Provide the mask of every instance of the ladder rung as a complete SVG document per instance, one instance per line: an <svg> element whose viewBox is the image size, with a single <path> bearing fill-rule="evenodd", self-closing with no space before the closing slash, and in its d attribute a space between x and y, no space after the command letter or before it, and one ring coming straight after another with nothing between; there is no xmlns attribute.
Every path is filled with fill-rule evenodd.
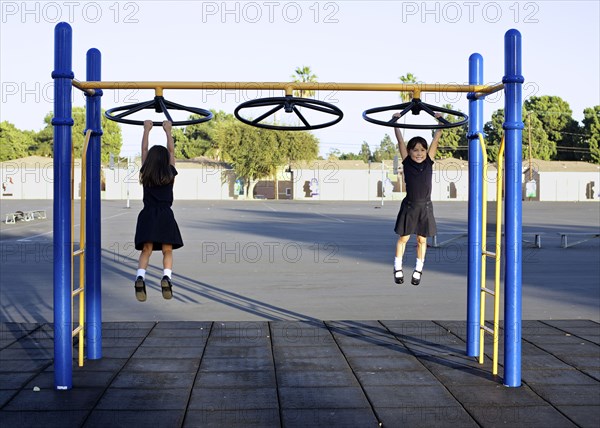
<svg viewBox="0 0 600 428"><path fill-rule="evenodd" d="M491 289L484 287L482 287L481 290L482 291L490 295L495 296L495 291Z"/></svg>
<svg viewBox="0 0 600 428"><path fill-rule="evenodd" d="M72 296L74 297L78 295L84 291L84 288L79 288L74 290L73 289Z"/></svg>
<svg viewBox="0 0 600 428"><path fill-rule="evenodd" d="M488 327L484 325L481 325L480 328L484 330L486 332L493 335L494 334L494 330L493 329Z"/></svg>
<svg viewBox="0 0 600 428"><path fill-rule="evenodd" d="M72 336L75 337L83 328L83 326L79 325L81 326L79 326L72 331Z"/></svg>
<svg viewBox="0 0 600 428"><path fill-rule="evenodd" d="M488 257L496 257L496 253L494 252L486 251L485 250L482 254Z"/></svg>
<svg viewBox="0 0 600 428"><path fill-rule="evenodd" d="M83 254L85 252L85 248L81 248L73 252L73 256L77 256Z"/></svg>

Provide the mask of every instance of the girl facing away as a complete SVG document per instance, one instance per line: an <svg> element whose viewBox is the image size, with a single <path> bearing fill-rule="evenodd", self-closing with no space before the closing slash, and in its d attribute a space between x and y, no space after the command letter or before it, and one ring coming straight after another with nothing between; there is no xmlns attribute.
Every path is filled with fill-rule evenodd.
<svg viewBox="0 0 600 428"><path fill-rule="evenodd" d="M417 255L416 264L411 279L411 284L416 286L420 284L427 246L427 237L436 235L436 224L431 200L433 160L436 154L441 133L441 129L437 129L429 146L424 138L418 136L411 138L406 145L399 128L394 128L403 165L404 177L406 184L406 195L401 204L395 226L395 232L399 236L396 246L396 253L394 263L394 280L396 284L404 283L403 258L407 243L411 235L415 233L417 240ZM434 117L438 118L441 116L438 112ZM401 117L398 112L393 117Z"/></svg>
<svg viewBox="0 0 600 428"><path fill-rule="evenodd" d="M135 249L141 251L135 283L135 295L138 301L146 301L147 297L145 283L145 276L150 257L153 251L162 251L163 257L163 275L161 281L162 296L166 299L171 299L173 294L171 281L173 261L173 250L183 246L183 241L171 207L173 202L173 188L175 176L179 173L175 169L174 142L171 131L173 125L168 121L164 121L162 125L167 137L167 146L154 145L149 149L149 134L153 127L152 120L145 120L141 148L141 157L142 165L140 171L139 180L143 187L143 208L138 216L135 237Z"/></svg>

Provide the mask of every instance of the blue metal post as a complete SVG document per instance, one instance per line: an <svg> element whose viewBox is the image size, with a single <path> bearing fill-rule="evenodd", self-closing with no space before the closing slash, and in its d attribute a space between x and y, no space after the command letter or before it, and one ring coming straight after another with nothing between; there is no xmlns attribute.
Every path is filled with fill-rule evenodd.
<svg viewBox="0 0 600 428"><path fill-rule="evenodd" d="M517 30L511 29L505 35L505 74L503 81L505 88L505 121L503 125L505 136L505 232L506 252L505 275L504 351L504 385L511 387L517 387L521 385L521 315L522 243L522 130L524 126L522 119L522 86L524 79L521 73L521 35Z"/></svg>
<svg viewBox="0 0 600 428"><path fill-rule="evenodd" d="M72 30L68 23L60 23L55 26L54 69L52 76L54 83L54 116L52 120L54 141L54 198L53 209L54 271L53 276L54 298L54 387L60 390L72 388L73 343L72 338L71 292L72 284L71 266L72 262L71 231L71 168L72 128L73 124L71 95L73 74L72 69Z"/></svg>
<svg viewBox="0 0 600 428"><path fill-rule="evenodd" d="M92 360L102 358L102 349L101 278L101 184L100 180L101 174L100 166L101 162L101 102L102 90L96 89L92 95L86 93L86 128L92 130L86 161L87 172L86 191L86 274L85 294L86 304L86 342L87 358ZM101 52L94 48L87 51L87 67L86 80L91 81L101 81Z"/></svg>
<svg viewBox="0 0 600 428"><path fill-rule="evenodd" d="M467 347L466 352L468 356L479 356L480 316L481 264L482 243L481 239L482 225L482 182L483 178L482 169L482 152L477 134L483 131L483 99L477 99L473 93L468 94L469 104L468 152L469 168L468 232L467 322ZM480 54L474 53L469 57L469 84L483 85L483 59Z"/></svg>

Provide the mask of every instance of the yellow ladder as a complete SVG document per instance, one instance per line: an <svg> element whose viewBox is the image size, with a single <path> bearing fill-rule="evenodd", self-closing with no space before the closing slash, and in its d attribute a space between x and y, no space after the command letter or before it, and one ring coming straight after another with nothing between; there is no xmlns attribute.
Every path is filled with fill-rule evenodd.
<svg viewBox="0 0 600 428"><path fill-rule="evenodd" d="M78 304L79 313L78 324L76 328L72 330L72 337L78 336L78 365L81 367L84 363L84 335L85 313L85 220L86 212L85 208L86 202L86 158L87 150L92 131L87 130L82 151L81 165L80 216L80 230L79 249L75 250L73 237L71 240L71 250L72 254L71 263L71 277L74 278L74 258L79 256L79 284L78 288L74 289L75 281L72 282L71 319L73 319L74 301L75 297L79 297ZM74 216L74 203L75 199L74 186L74 155L72 147L71 163L71 236L74 236L75 219Z"/></svg>
<svg viewBox="0 0 600 428"><path fill-rule="evenodd" d="M483 365L484 357L484 345L485 333L493 335L493 366L492 371L493 375L498 375L498 349L499 333L500 287L501 251L502 229L502 213L503 179L504 137L503 135L498 153L497 160L496 201L496 245L495 252L487 251L487 175L488 169L487 152L482 134L479 133L478 136L483 156L483 175L482 198L483 202L482 211L482 247L481 280L480 317L480 342L479 363ZM494 288L490 289L486 287L486 257L495 258L495 271ZM494 296L493 329L485 325L486 295Z"/></svg>

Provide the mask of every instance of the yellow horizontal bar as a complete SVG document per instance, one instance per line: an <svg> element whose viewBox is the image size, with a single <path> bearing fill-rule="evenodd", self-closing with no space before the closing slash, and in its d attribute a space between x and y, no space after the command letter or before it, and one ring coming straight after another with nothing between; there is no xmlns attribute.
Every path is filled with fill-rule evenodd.
<svg viewBox="0 0 600 428"><path fill-rule="evenodd" d="M493 296L495 295L495 291L488 288L483 287L482 286L481 291Z"/></svg>
<svg viewBox="0 0 600 428"><path fill-rule="evenodd" d="M283 90L290 93L294 90L348 91L377 91L432 92L472 92L489 94L497 90L497 86L478 85L442 84L365 83L309 82L236 82L214 81L210 82L176 81L84 81L72 80L73 86L85 91L92 89L110 89L114 90L125 89L153 89L159 91L167 89L241 90L266 89Z"/></svg>
<svg viewBox="0 0 600 428"><path fill-rule="evenodd" d="M95 93L94 89L85 89L80 86L80 85L82 82L76 79L73 79L72 81L72 85L81 90L85 92L89 95L94 95Z"/></svg>
<svg viewBox="0 0 600 428"><path fill-rule="evenodd" d="M503 83L499 83L494 85L488 86L489 90L485 91L473 91L475 92L474 97L477 99L494 93L504 89L504 85Z"/></svg>
<svg viewBox="0 0 600 428"><path fill-rule="evenodd" d="M83 328L83 326L79 325L81 326L79 326L73 330L72 335L74 338Z"/></svg>
<svg viewBox="0 0 600 428"><path fill-rule="evenodd" d="M494 252L486 251L485 250L482 254L488 257L496 258L494 257L496 257L496 253Z"/></svg>

